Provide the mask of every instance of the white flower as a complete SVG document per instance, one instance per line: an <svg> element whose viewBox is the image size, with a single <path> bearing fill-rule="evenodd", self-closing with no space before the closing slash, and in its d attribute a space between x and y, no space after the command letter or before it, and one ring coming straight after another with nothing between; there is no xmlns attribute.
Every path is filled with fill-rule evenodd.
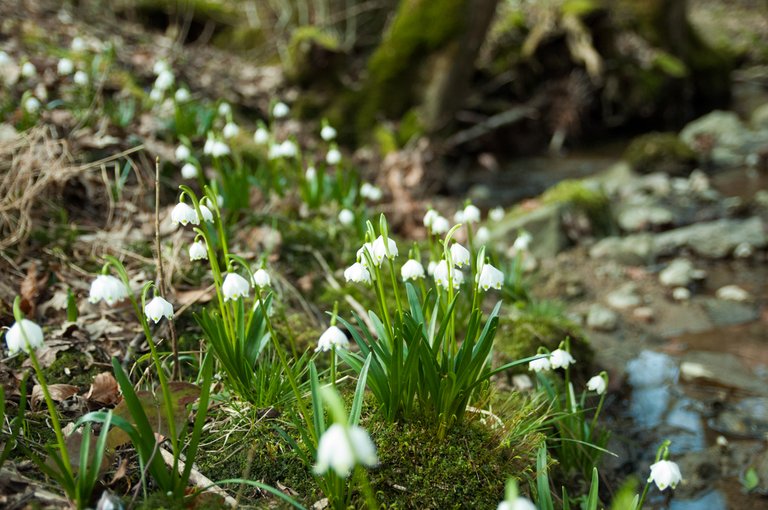
<svg viewBox="0 0 768 510"><path fill-rule="evenodd" d="M491 209L489 212L489 217L492 221L497 222L501 221L504 218L505 214L503 207L498 207Z"/></svg>
<svg viewBox="0 0 768 510"><path fill-rule="evenodd" d="M483 290L487 291L492 288L500 290L504 282L504 273L491 265L486 263L483 266L479 276L478 277L478 284Z"/></svg>
<svg viewBox="0 0 768 510"><path fill-rule="evenodd" d="M30 78L36 75L37 71L35 65L30 62L25 62L21 68L21 75L26 78Z"/></svg>
<svg viewBox="0 0 768 510"><path fill-rule="evenodd" d="M447 233L450 228L450 224L448 219L439 215L433 219L432 223L431 230L433 234L443 234Z"/></svg>
<svg viewBox="0 0 768 510"><path fill-rule="evenodd" d="M239 127L236 123L232 122L228 122L223 128L222 133L225 139L230 139L236 137L239 133Z"/></svg>
<svg viewBox="0 0 768 510"><path fill-rule="evenodd" d="M315 180L317 175L316 170L314 166L309 166L305 172L305 179L308 181L313 181Z"/></svg>
<svg viewBox="0 0 768 510"><path fill-rule="evenodd" d="M461 272L449 267L446 260L442 260L434 267L433 276L436 283L446 289L449 289L449 274L452 281L454 289L458 289L463 282L463 275Z"/></svg>
<svg viewBox="0 0 768 510"><path fill-rule="evenodd" d="M162 100L163 98L163 91L159 89L155 88L153 88L150 92L149 99L154 102L158 102Z"/></svg>
<svg viewBox="0 0 768 510"><path fill-rule="evenodd" d="M169 89L173 85L175 78L172 72L166 69L161 72L157 77L154 84L154 88L158 90L165 91Z"/></svg>
<svg viewBox="0 0 768 510"><path fill-rule="evenodd" d="M268 143L270 136L269 132L265 127L260 127L255 130L254 136L254 141L256 144L263 145Z"/></svg>
<svg viewBox="0 0 768 510"><path fill-rule="evenodd" d="M575 359L571 355L569 352L562 349L557 349L551 353L550 358L550 362L553 369L562 368L566 368L571 365L575 363Z"/></svg>
<svg viewBox="0 0 768 510"><path fill-rule="evenodd" d="M70 48L75 52L81 52L85 50L86 49L86 45L84 41L81 37L75 37L71 42Z"/></svg>
<svg viewBox="0 0 768 510"><path fill-rule="evenodd" d="M88 301L92 304L96 304L102 299L110 306L128 297L129 292L122 280L110 275L101 274L91 284Z"/></svg>
<svg viewBox="0 0 768 510"><path fill-rule="evenodd" d="M190 245L189 252L190 260L199 260L208 259L208 254L205 243L202 241L196 241Z"/></svg>
<svg viewBox="0 0 768 510"><path fill-rule="evenodd" d="M349 476L353 467L358 464L371 467L377 465L378 461L375 446L367 432L358 426L346 426L335 423L324 432L320 439L317 450L317 462L314 468L315 473L324 474L331 468L340 476L345 478Z"/></svg>
<svg viewBox="0 0 768 510"><path fill-rule="evenodd" d="M189 90L185 88L180 88L175 91L174 98L177 103L183 103L188 101L192 98Z"/></svg>
<svg viewBox="0 0 768 510"><path fill-rule="evenodd" d="M201 203L199 206L201 219L206 222L212 223L214 220L213 214L209 208Z"/></svg>
<svg viewBox="0 0 768 510"><path fill-rule="evenodd" d="M165 71L169 71L171 69L170 68L167 62L163 60L158 60L154 63L153 68L153 72L156 76L159 75Z"/></svg>
<svg viewBox="0 0 768 510"><path fill-rule="evenodd" d="M271 284L271 279L269 273L265 269L261 268L254 273L253 277L253 281L254 285L260 288L269 287Z"/></svg>
<svg viewBox="0 0 768 510"><path fill-rule="evenodd" d="M89 81L89 77L87 73L81 70L79 70L74 74L73 79L74 83L80 86L84 86L88 85Z"/></svg>
<svg viewBox="0 0 768 510"><path fill-rule="evenodd" d="M531 234L527 231L523 231L516 239L513 244L511 250L513 253L524 252L528 251L533 238Z"/></svg>
<svg viewBox="0 0 768 510"><path fill-rule="evenodd" d="M213 147L215 143L215 139L213 138L212 133L209 132L206 141L204 145L203 152L206 155L211 155L213 150Z"/></svg>
<svg viewBox="0 0 768 510"><path fill-rule="evenodd" d="M337 134L336 129L329 125L326 125L321 128L320 134L321 138L325 141L330 141L336 138Z"/></svg>
<svg viewBox="0 0 768 510"><path fill-rule="evenodd" d="M404 281L411 280L415 280L419 278L425 278L425 273L424 268L420 262L414 259L410 259L401 267L401 276Z"/></svg>
<svg viewBox="0 0 768 510"><path fill-rule="evenodd" d="M191 152L190 148L183 144L178 146L175 150L175 156L178 161L182 161L186 160L191 156Z"/></svg>
<svg viewBox="0 0 768 510"><path fill-rule="evenodd" d="M551 370L551 365L550 361L548 357L542 357L529 362L529 371L539 372Z"/></svg>
<svg viewBox="0 0 768 510"><path fill-rule="evenodd" d="M371 282L371 278L370 274L368 270L362 263L356 262L351 266L347 268L344 272L344 277L347 282L362 283L366 283L366 284Z"/></svg>
<svg viewBox="0 0 768 510"><path fill-rule="evenodd" d="M430 209L426 211L426 212L423 218L423 225L428 228L431 228L435 219L440 215L435 209Z"/></svg>
<svg viewBox="0 0 768 510"><path fill-rule="evenodd" d="M244 278L238 274L234 273L228 273L225 278L222 285L222 292L224 296L224 301L235 300L241 297L249 297L250 286L249 282Z"/></svg>
<svg viewBox="0 0 768 510"><path fill-rule="evenodd" d="M336 326L330 326L319 338L316 352L325 352L330 350L334 347L348 349L349 345L349 342L346 336L342 330Z"/></svg>
<svg viewBox="0 0 768 510"><path fill-rule="evenodd" d="M665 490L668 487L676 488L677 484L682 481L682 476L679 467L674 461L662 460L653 464L650 468L651 472L648 481L649 482L653 481L661 491Z"/></svg>
<svg viewBox="0 0 768 510"><path fill-rule="evenodd" d="M286 140L279 144L273 144L270 146L268 158L272 159L294 157L297 155L297 149L296 144L290 140Z"/></svg>
<svg viewBox="0 0 768 510"><path fill-rule="evenodd" d="M224 117L231 115L232 110L230 105L226 102L223 102L219 104L218 109L218 115Z"/></svg>
<svg viewBox="0 0 768 510"><path fill-rule="evenodd" d="M181 174L182 178L187 179L193 179L197 177L199 172L198 168L192 163L187 162L183 165L181 169Z"/></svg>
<svg viewBox="0 0 768 510"><path fill-rule="evenodd" d="M450 249L451 258L454 265L460 268L470 263L470 252L460 244L454 243Z"/></svg>
<svg viewBox="0 0 768 510"><path fill-rule="evenodd" d="M338 219L341 224L347 226L351 225L355 221L355 217L354 213L350 210L345 208L340 211L338 215Z"/></svg>
<svg viewBox="0 0 768 510"><path fill-rule="evenodd" d="M464 214L463 210L458 210L454 215L453 219L454 223L458 224L464 222Z"/></svg>
<svg viewBox="0 0 768 510"><path fill-rule="evenodd" d="M290 112L290 108L284 102L278 102L273 106L272 113L275 118L283 118L287 116Z"/></svg>
<svg viewBox="0 0 768 510"><path fill-rule="evenodd" d="M0 68L4 67L12 63L13 59L4 51L0 50Z"/></svg>
<svg viewBox="0 0 768 510"><path fill-rule="evenodd" d="M74 70L74 65L73 61L67 58L63 58L58 61L57 68L57 73L61 76L66 76L72 74Z"/></svg>
<svg viewBox="0 0 768 510"><path fill-rule="evenodd" d="M537 510L535 505L531 501L526 498L522 497L518 497L511 501L503 501L497 506L497 510Z"/></svg>
<svg viewBox="0 0 768 510"><path fill-rule="evenodd" d="M430 260L427 267L427 272L430 276L434 275L435 268L437 267L437 262Z"/></svg>
<svg viewBox="0 0 768 510"><path fill-rule="evenodd" d="M596 375L589 379L586 385L588 390L595 391L599 396L605 393L607 385L605 379L602 375Z"/></svg>
<svg viewBox="0 0 768 510"><path fill-rule="evenodd" d="M16 322L5 332L5 337L9 352L12 355L21 350L29 354L30 348L37 349L43 346L43 332L40 326L33 322L27 319L22 319L20 323Z"/></svg>
<svg viewBox="0 0 768 510"><path fill-rule="evenodd" d="M372 248L372 256L377 266L380 266L386 256L393 260L398 254L398 249L394 240L390 238L387 239L387 243L385 248L384 237L380 235L373 243Z"/></svg>
<svg viewBox="0 0 768 510"><path fill-rule="evenodd" d="M144 312L147 317L155 323L157 323L164 317L169 320L174 317L174 312L172 304L160 296L155 296L150 302L145 305Z"/></svg>
<svg viewBox="0 0 768 510"><path fill-rule="evenodd" d="M41 104L39 100L34 96L30 96L25 100L24 105L24 109L29 113L35 113L41 108Z"/></svg>
<svg viewBox="0 0 768 510"><path fill-rule="evenodd" d="M463 212L464 221L470 223L476 223L480 222L481 217L481 213L479 209L475 206L469 203L465 208Z"/></svg>
<svg viewBox="0 0 768 510"><path fill-rule="evenodd" d="M340 151L336 148L331 148L326 155L326 163L330 165L336 165L341 162L342 156Z"/></svg>
<svg viewBox="0 0 768 510"><path fill-rule="evenodd" d="M189 223L195 225L199 225L199 219L194 208L183 202L179 202L173 209L171 213L171 220L174 225L180 224L185 227Z"/></svg>
<svg viewBox="0 0 768 510"><path fill-rule="evenodd" d="M361 185L360 190L360 195L364 198L366 198L372 201L379 201L382 197L382 191L378 187L366 182Z"/></svg>
<svg viewBox="0 0 768 510"><path fill-rule="evenodd" d="M481 245L487 244L490 239L490 233L489 229L485 226L480 226L475 234L475 240Z"/></svg>
<svg viewBox="0 0 768 510"><path fill-rule="evenodd" d="M213 142L211 149L211 155L215 158L222 157L230 154L231 152L229 146L225 142L217 140Z"/></svg>

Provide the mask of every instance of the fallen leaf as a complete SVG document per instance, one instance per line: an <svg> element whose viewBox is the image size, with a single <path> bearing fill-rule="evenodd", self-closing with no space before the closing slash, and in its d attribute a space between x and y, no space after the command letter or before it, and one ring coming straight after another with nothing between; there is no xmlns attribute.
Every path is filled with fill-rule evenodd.
<svg viewBox="0 0 768 510"><path fill-rule="evenodd" d="M66 445L71 466L75 474L79 471L80 465L80 456L83 440L83 434L79 433L70 434L66 439ZM88 435L89 448L88 465L94 464L95 460L97 436L92 433ZM110 467L113 455L107 449L101 460L98 473L102 474ZM49 457L47 463L52 467L56 467L56 463Z"/></svg>
<svg viewBox="0 0 768 510"><path fill-rule="evenodd" d="M20 286L20 292L21 300L20 307L26 316L34 317L41 292L41 288L47 280L47 276L39 277L36 264L33 262L28 266L27 274Z"/></svg>
<svg viewBox="0 0 768 510"><path fill-rule="evenodd" d="M105 372L95 376L94 380L85 398L90 402L96 402L107 406L111 406L115 404L120 400L118 383L110 372Z"/></svg>
<svg viewBox="0 0 768 510"><path fill-rule="evenodd" d="M72 345L72 341L58 340L47 341L37 352L38 361L43 368L49 367L56 359L58 353L60 352L67 351ZM26 359L22 366L27 367L31 366L30 360Z"/></svg>
<svg viewBox="0 0 768 510"><path fill-rule="evenodd" d="M65 384L52 384L47 386L51 397L54 402L60 402L65 400L79 392L79 388L76 386ZM31 404L33 408L36 408L38 403L42 400L45 400L41 385L34 385L31 395Z"/></svg>
<svg viewBox="0 0 768 510"><path fill-rule="evenodd" d="M215 287L212 285L205 289L198 289L178 292L176 295L176 301L181 306L185 306L197 303L207 303L212 299L215 294Z"/></svg>

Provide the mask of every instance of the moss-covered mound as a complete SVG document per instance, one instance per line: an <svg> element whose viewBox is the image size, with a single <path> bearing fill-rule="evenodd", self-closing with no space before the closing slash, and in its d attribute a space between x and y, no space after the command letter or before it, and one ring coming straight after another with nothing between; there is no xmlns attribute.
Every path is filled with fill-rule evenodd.
<svg viewBox="0 0 768 510"><path fill-rule="evenodd" d="M697 162L696 153L678 138L677 134L670 132L653 132L636 137L625 151L624 157L634 170L640 173L663 172L672 175L686 175L693 169Z"/></svg>

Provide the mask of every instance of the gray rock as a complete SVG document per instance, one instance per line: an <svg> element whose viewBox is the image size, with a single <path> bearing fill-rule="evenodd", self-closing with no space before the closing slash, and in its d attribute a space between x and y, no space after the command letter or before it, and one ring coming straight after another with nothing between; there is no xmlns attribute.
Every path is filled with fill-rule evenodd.
<svg viewBox="0 0 768 510"><path fill-rule="evenodd" d="M647 233L643 233L624 237L607 237L597 242L590 250L590 257L598 259L603 259L612 260L621 264L628 265L643 265L654 261L656 250L654 244L654 236Z"/></svg>
<svg viewBox="0 0 768 510"><path fill-rule="evenodd" d="M725 409L708 422L710 427L720 433L738 437L761 439L768 433L768 398L762 397L747 397L736 403L727 403Z"/></svg>
<svg viewBox="0 0 768 510"><path fill-rule="evenodd" d="M652 227L660 226L672 223L674 216L669 209L659 206L649 205L651 206L640 205L636 206L630 206L619 212L617 220L622 229L629 232L634 232L643 230Z"/></svg>
<svg viewBox="0 0 768 510"><path fill-rule="evenodd" d="M680 366L680 374L683 379L691 381L703 381L743 391L762 396L768 395L768 386L754 375L742 362L738 357L730 353L701 351L692 351L685 354Z"/></svg>
<svg viewBox="0 0 768 510"><path fill-rule="evenodd" d="M742 324L754 321L760 317L758 311L754 306L738 302L712 298L702 298L702 302L709 317L716 326L728 326Z"/></svg>
<svg viewBox="0 0 768 510"><path fill-rule="evenodd" d="M627 282L617 289L609 293L606 297L606 303L614 309L623 310L639 306L642 302L642 299L638 292L637 285L632 282Z"/></svg>
<svg viewBox="0 0 768 510"><path fill-rule="evenodd" d="M587 317L587 326L598 331L611 331L615 330L618 324L618 315L610 309L596 303L590 307Z"/></svg>
<svg viewBox="0 0 768 510"><path fill-rule="evenodd" d="M753 129L759 130L764 129L768 129L768 103L765 103L755 109L752 114L750 119L750 123Z"/></svg>
<svg viewBox="0 0 768 510"><path fill-rule="evenodd" d="M749 300L751 296L747 291L736 285L727 285L718 289L715 296L719 299L740 302L744 302Z"/></svg>
<svg viewBox="0 0 768 510"><path fill-rule="evenodd" d="M700 150L700 140L706 138L711 139L713 145L708 158L715 164L730 167L743 165L749 155L756 152L765 142L767 131L760 129L754 131L745 126L734 112L714 111L688 124L680 133L681 140L695 150Z"/></svg>
<svg viewBox="0 0 768 510"><path fill-rule="evenodd" d="M731 254L736 247L743 243L747 243L757 248L762 248L768 245L768 237L765 232L762 220L758 217L753 217L745 220L729 219L722 219L704 223L700 223L657 234L654 238L655 255L670 255L685 247L689 248L699 255L710 258L721 258Z"/></svg>
<svg viewBox="0 0 768 510"><path fill-rule="evenodd" d="M662 285L669 287L685 287L689 285L693 279L693 275L692 274L694 270L693 264L687 259L675 259L664 269L659 273L659 280Z"/></svg>
<svg viewBox="0 0 768 510"><path fill-rule="evenodd" d="M551 204L542 206L528 213L512 218L506 218L494 229L493 236L494 240L507 240L506 244L511 245L520 230L526 230L534 237L531 246L531 252L539 258L553 257L563 250L569 243L563 229L561 220L562 206L557 204Z"/></svg>

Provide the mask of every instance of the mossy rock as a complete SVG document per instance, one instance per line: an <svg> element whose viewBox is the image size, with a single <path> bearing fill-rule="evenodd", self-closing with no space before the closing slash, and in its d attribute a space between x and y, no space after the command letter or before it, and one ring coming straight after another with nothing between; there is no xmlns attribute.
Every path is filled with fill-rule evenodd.
<svg viewBox="0 0 768 510"><path fill-rule="evenodd" d="M340 47L340 42L337 37L319 27L311 26L305 26L294 29L288 47L288 60L286 64L286 77L293 82L303 86L307 86L319 80L327 82L338 83L340 67L344 60Z"/></svg>
<svg viewBox="0 0 768 510"><path fill-rule="evenodd" d="M543 205L554 204L564 206L574 207L579 211L585 213L589 220L595 234L602 235L609 235L615 232L615 226L608 197L600 187L584 180L568 179L560 182L541 195L540 199Z"/></svg>
<svg viewBox="0 0 768 510"><path fill-rule="evenodd" d="M81 388L88 388L92 382L94 377L103 371L103 370L93 364L86 354L76 350L70 349L57 354L55 361L45 370L46 382L49 384L63 383L77 386ZM90 363L90 368L84 368Z"/></svg>
<svg viewBox="0 0 768 510"><path fill-rule="evenodd" d="M630 144L624 153L624 157L635 171L641 173L662 172L679 176L686 175L695 167L697 160L696 153L678 137L676 133L670 132L653 132L636 137Z"/></svg>

